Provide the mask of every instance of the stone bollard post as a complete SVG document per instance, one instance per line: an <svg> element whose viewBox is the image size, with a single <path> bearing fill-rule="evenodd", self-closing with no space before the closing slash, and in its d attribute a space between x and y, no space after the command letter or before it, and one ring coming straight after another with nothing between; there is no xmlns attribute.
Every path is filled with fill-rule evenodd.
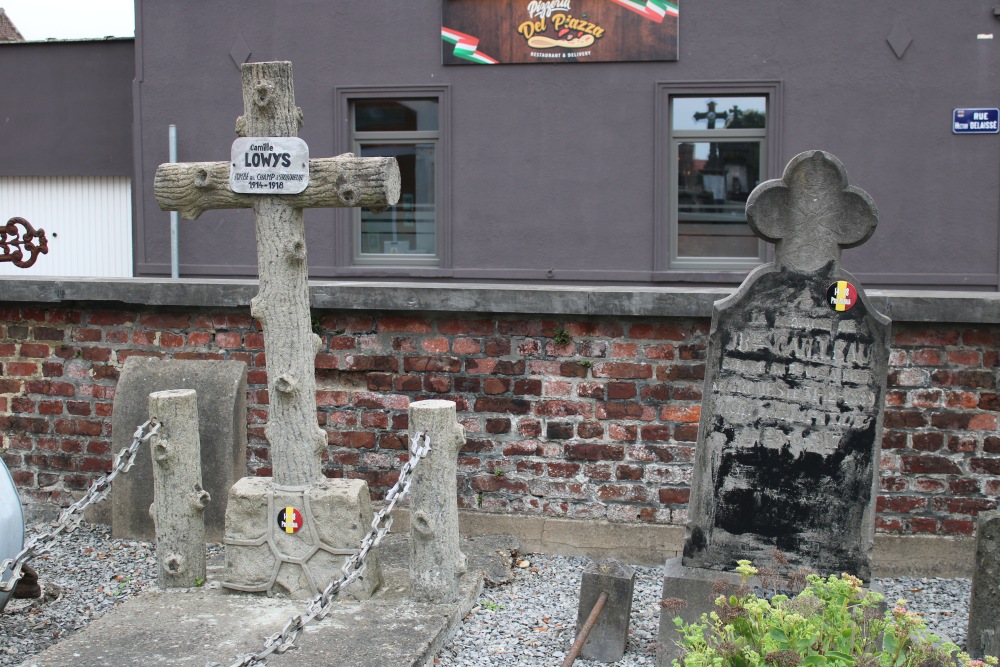
<svg viewBox="0 0 1000 667"><path fill-rule="evenodd" d="M425 432L430 438L431 450L414 471L410 494L411 594L415 600L437 603L454 601L458 596L458 579L466 570L466 560L459 547L459 536L457 494L457 455L465 441L465 430L457 421L456 403L437 399L413 402L409 408L409 432L411 439L416 433Z"/></svg>
<svg viewBox="0 0 1000 667"><path fill-rule="evenodd" d="M972 658L981 660L987 655L1000 657L1000 584L1000 511L980 512L977 520L976 535L976 559L972 582L967 639L968 652Z"/></svg>
<svg viewBox="0 0 1000 667"><path fill-rule="evenodd" d="M159 432L150 439L153 464L154 500L149 510L155 525L158 572L157 582L161 588L192 587L205 580L206 572L206 559L204 511L211 497L202 487L197 399L196 390L183 389L155 392L149 395L149 418L161 424Z"/></svg>

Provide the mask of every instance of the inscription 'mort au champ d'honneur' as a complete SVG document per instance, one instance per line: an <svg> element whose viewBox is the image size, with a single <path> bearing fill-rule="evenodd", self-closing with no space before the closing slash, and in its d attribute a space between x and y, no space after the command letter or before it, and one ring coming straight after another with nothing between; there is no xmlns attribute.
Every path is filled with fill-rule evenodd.
<svg viewBox="0 0 1000 667"><path fill-rule="evenodd" d="M295 137L243 137L234 141L231 152L230 185L234 192L244 193L298 194L308 186L309 177L308 162L308 147L302 139Z"/></svg>
<svg viewBox="0 0 1000 667"><path fill-rule="evenodd" d="M829 453L837 448L841 435L847 430L865 430L873 424L876 382L870 367L871 342L857 332L854 320L841 320L834 329L832 320L779 316L773 328L763 321L753 323L746 329L733 333L724 344L721 370L712 387L717 412L725 423L714 426L716 431L731 430L730 445L737 447L751 447L758 444L771 448L789 447L793 454L805 450Z"/></svg>

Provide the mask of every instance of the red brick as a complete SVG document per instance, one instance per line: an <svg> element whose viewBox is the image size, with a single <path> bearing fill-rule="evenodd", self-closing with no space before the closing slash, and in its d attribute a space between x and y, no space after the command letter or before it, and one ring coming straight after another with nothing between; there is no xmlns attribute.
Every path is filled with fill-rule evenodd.
<svg viewBox="0 0 1000 667"><path fill-rule="evenodd" d="M690 488L686 487L662 487L659 491L659 502L662 504L687 504L690 499Z"/></svg>
<svg viewBox="0 0 1000 667"><path fill-rule="evenodd" d="M943 403L943 392L939 389L929 389L927 390L915 390L910 392L910 402L913 407L926 408L940 407Z"/></svg>
<svg viewBox="0 0 1000 667"><path fill-rule="evenodd" d="M512 392L515 395L525 395L540 396L542 392L542 381L535 379L519 379L514 382Z"/></svg>
<svg viewBox="0 0 1000 667"><path fill-rule="evenodd" d="M615 440L629 442L636 442L638 429L636 425L624 425L616 423L610 423L608 429L609 437Z"/></svg>
<svg viewBox="0 0 1000 667"><path fill-rule="evenodd" d="M504 443L503 452L504 456L532 456L536 454L538 450L538 443L530 440L522 440L520 441Z"/></svg>
<svg viewBox="0 0 1000 667"><path fill-rule="evenodd" d="M652 421L655 417L655 412L651 407L645 406L637 402L605 402L597 405L596 414L597 418L604 420L608 419L612 420L633 419L645 421Z"/></svg>
<svg viewBox="0 0 1000 667"><path fill-rule="evenodd" d="M975 522L972 520L948 519L944 519L941 523L941 534L946 535L972 535L974 532Z"/></svg>
<svg viewBox="0 0 1000 667"><path fill-rule="evenodd" d="M968 388L993 388L996 386L993 372L984 370L978 370L974 371L970 370L962 371L939 370L931 373L931 379L936 385L943 386L958 386Z"/></svg>
<svg viewBox="0 0 1000 667"><path fill-rule="evenodd" d="M565 452L565 458L568 460L585 460L590 461L613 460L620 461L624 459L624 449L622 445L601 444L591 443L576 443L566 445Z"/></svg>
<svg viewBox="0 0 1000 667"><path fill-rule="evenodd" d="M490 397L492 398L477 398L474 405L475 412L487 412L517 414L521 415L529 413L530 407L530 402L521 399Z"/></svg>
<svg viewBox="0 0 1000 667"><path fill-rule="evenodd" d="M962 333L962 344L980 348L984 347L988 348L1000 346L1000 330L994 328L990 329L965 329Z"/></svg>
<svg viewBox="0 0 1000 667"><path fill-rule="evenodd" d="M537 437L541 435L542 431L540 421L532 419L522 419L518 421L518 433L523 436L528 437Z"/></svg>
<svg viewBox="0 0 1000 667"><path fill-rule="evenodd" d="M588 365L577 361L567 361L559 363L559 370L558 374L563 377L576 377L583 378L587 377L589 369Z"/></svg>
<svg viewBox="0 0 1000 667"><path fill-rule="evenodd" d="M369 391L392 391L394 376L388 373L368 373L366 376L366 383ZM419 379L418 384L419 387Z"/></svg>
<svg viewBox="0 0 1000 667"><path fill-rule="evenodd" d="M511 429L511 420L508 418L490 418L486 420L486 432L493 434L500 434L509 433Z"/></svg>
<svg viewBox="0 0 1000 667"><path fill-rule="evenodd" d="M969 459L969 467L972 472L977 473L984 473L994 475L1000 475L1000 458L977 458Z"/></svg>
<svg viewBox="0 0 1000 667"><path fill-rule="evenodd" d="M493 493L501 491L518 494L524 494L528 492L528 486L522 481L514 480L504 476L492 474L490 475L479 475L472 478L470 484L473 491L487 493Z"/></svg>
<svg viewBox="0 0 1000 667"><path fill-rule="evenodd" d="M58 382L43 380L36 381L28 381L25 386L28 394L41 394L55 396L71 397L76 395L76 387L72 384L64 382Z"/></svg>
<svg viewBox="0 0 1000 667"><path fill-rule="evenodd" d="M949 350L947 353L947 359L949 363L957 365L979 366L981 362L980 352L974 350Z"/></svg>
<svg viewBox="0 0 1000 667"><path fill-rule="evenodd" d="M387 356L349 355L345 355L344 360L344 369L354 371L367 371L398 372L399 366L398 361L395 357Z"/></svg>
<svg viewBox="0 0 1000 667"><path fill-rule="evenodd" d="M877 502L877 511L884 512L888 511L900 513L909 513L917 510L926 509L927 503L926 499L918 497L902 496L879 496Z"/></svg>
<svg viewBox="0 0 1000 667"><path fill-rule="evenodd" d="M505 393L509 391L511 384L511 380L504 378L497 378L491 377L485 379L482 384L482 390L484 394L491 395L497 395Z"/></svg>
<svg viewBox="0 0 1000 667"><path fill-rule="evenodd" d="M642 426L640 433L643 440L655 442L666 442L671 440L671 430L669 426L653 425Z"/></svg>
<svg viewBox="0 0 1000 667"><path fill-rule="evenodd" d="M425 319L417 317L393 316L381 317L377 322L378 331L383 332L416 333L431 333L432 329L431 324Z"/></svg>
<svg viewBox="0 0 1000 667"><path fill-rule="evenodd" d="M944 434L937 432L925 432L921 433L916 433L912 434L912 445L913 449L923 451L936 451L944 448Z"/></svg>
<svg viewBox="0 0 1000 667"><path fill-rule="evenodd" d="M42 367L42 373L44 377L62 377L64 373L64 365L60 362L43 362Z"/></svg>
<svg viewBox="0 0 1000 667"><path fill-rule="evenodd" d="M148 313L140 315L139 321L141 326L154 329L188 329L191 325L191 318L190 314L184 313L177 313L158 312L154 313ZM240 328L247 328L246 325Z"/></svg>
<svg viewBox="0 0 1000 667"><path fill-rule="evenodd" d="M984 452L989 453L1000 454L1000 437L996 436L987 436L983 442L983 448Z"/></svg>
<svg viewBox="0 0 1000 667"><path fill-rule="evenodd" d="M46 358L50 356L51 350L49 345L34 343L21 343L19 356L23 358Z"/></svg>
<svg viewBox="0 0 1000 667"><path fill-rule="evenodd" d="M927 420L925 414L919 411L891 410L885 410L884 415L884 425L886 429L899 428L919 428L927 425Z"/></svg>
<svg viewBox="0 0 1000 667"><path fill-rule="evenodd" d="M393 381L393 388L397 391L420 391L422 387L421 376L408 374L396 376Z"/></svg>
<svg viewBox="0 0 1000 667"><path fill-rule="evenodd" d="M69 414L77 416L90 416L92 413L92 406L89 402L81 401L66 401L66 409Z"/></svg>
<svg viewBox="0 0 1000 667"><path fill-rule="evenodd" d="M567 440L573 438L574 432L574 425L570 422L548 422L546 425L546 438L550 440Z"/></svg>
<svg viewBox="0 0 1000 667"><path fill-rule="evenodd" d="M968 410L976 408L977 406L981 409L994 409L994 408L984 407L980 402L979 396L975 392L957 391L950 391L945 394L945 403L947 407L951 409ZM995 407L1000 410L1000 403Z"/></svg>
<svg viewBox="0 0 1000 667"><path fill-rule="evenodd" d="M546 469L548 477L561 478L571 478L576 476L580 472L581 468L580 464L565 462L551 462L546 464Z"/></svg>
<svg viewBox="0 0 1000 667"><path fill-rule="evenodd" d="M705 375L705 366L702 364L695 365L681 364L657 367L657 380L666 381L693 380L703 380Z"/></svg>
<svg viewBox="0 0 1000 667"><path fill-rule="evenodd" d="M606 501L619 502L644 503L649 501L650 497L650 490L641 485L626 485L608 484L599 487L596 494L598 499Z"/></svg>
<svg viewBox="0 0 1000 667"><path fill-rule="evenodd" d="M381 412L364 412L361 416L361 425L366 428L374 428L383 429L388 428L389 422L388 414Z"/></svg>
<svg viewBox="0 0 1000 667"><path fill-rule="evenodd" d="M901 449L907 447L907 433L903 431L885 430L883 433L882 449Z"/></svg>
<svg viewBox="0 0 1000 667"><path fill-rule="evenodd" d="M938 366L942 365L942 351L934 349L919 349L911 352L910 357L912 366Z"/></svg>
<svg viewBox="0 0 1000 667"><path fill-rule="evenodd" d="M424 390L429 392L438 393L446 393L452 390L452 381L451 376L434 374L429 374L424 377Z"/></svg>
<svg viewBox="0 0 1000 667"><path fill-rule="evenodd" d="M615 467L615 479L622 481L641 481L643 477L643 467L636 465L620 464Z"/></svg>
<svg viewBox="0 0 1000 667"><path fill-rule="evenodd" d="M341 391L333 391L321 390L316 392L316 397L317 405L321 407L341 407L348 404L349 400L348 393Z"/></svg>
<svg viewBox="0 0 1000 667"><path fill-rule="evenodd" d="M652 366L648 364L621 362L602 362L594 364L592 370L594 377L624 379L644 379L651 378L653 374Z"/></svg>
<svg viewBox="0 0 1000 667"><path fill-rule="evenodd" d="M487 356L494 357L509 355L511 352L511 343L509 338L488 338L483 340L484 352Z"/></svg>
<svg viewBox="0 0 1000 667"><path fill-rule="evenodd" d="M493 334L495 327L493 320L472 320L450 319L448 320L442 320L437 323L438 332L448 335L484 335Z"/></svg>
<svg viewBox="0 0 1000 667"><path fill-rule="evenodd" d="M602 438L604 435L604 429L600 423L594 422L583 422L577 425L577 436L583 439L591 439Z"/></svg>
<svg viewBox="0 0 1000 667"><path fill-rule="evenodd" d="M694 406L666 406L661 409L660 418L663 422L680 423L695 423L699 421L701 407L696 405Z"/></svg>
<svg viewBox="0 0 1000 667"><path fill-rule="evenodd" d="M135 314L130 312L116 311L95 311L88 313L86 320L89 325L98 327L107 326L119 326L135 321Z"/></svg>
<svg viewBox="0 0 1000 667"><path fill-rule="evenodd" d="M959 343L960 331L956 329L904 329L902 330L894 330L893 344L897 347L930 346L953 346Z"/></svg>
<svg viewBox="0 0 1000 667"><path fill-rule="evenodd" d="M968 478L953 479L949 483L949 490L952 495L975 495L981 492L979 480Z"/></svg>
<svg viewBox="0 0 1000 667"><path fill-rule="evenodd" d="M996 509L998 500L989 498L934 498L935 509L939 511L945 511L956 514L976 515L980 512Z"/></svg>
<svg viewBox="0 0 1000 667"><path fill-rule="evenodd" d="M374 449L376 442L376 438L375 433L368 431L343 431L339 432L328 433L328 441L330 445L353 448Z"/></svg>
<svg viewBox="0 0 1000 667"><path fill-rule="evenodd" d="M464 355L471 355L480 354L482 350L482 344L480 339L474 338L463 337L454 339L452 346L453 351L457 354Z"/></svg>
<svg viewBox="0 0 1000 667"><path fill-rule="evenodd" d="M481 384L481 379L479 378L462 376L454 377L454 391L459 392L476 393L480 392Z"/></svg>
<svg viewBox="0 0 1000 667"><path fill-rule="evenodd" d="M456 357L432 356L417 356L404 358L404 370L408 372L434 372L457 373L461 371L462 364L460 359Z"/></svg>
<svg viewBox="0 0 1000 667"><path fill-rule="evenodd" d="M903 473L918 474L961 474L961 469L951 460L942 456L926 455L920 456L901 456Z"/></svg>
<svg viewBox="0 0 1000 667"><path fill-rule="evenodd" d="M928 517L910 517L907 522L910 528L910 531L915 534L932 534L936 533L938 525L937 519Z"/></svg>
<svg viewBox="0 0 1000 667"><path fill-rule="evenodd" d="M112 352L111 348L95 347L88 347L81 350L81 356L84 360L102 363L107 363L111 360Z"/></svg>
<svg viewBox="0 0 1000 667"><path fill-rule="evenodd" d="M985 393L985 392L979 395L977 403L973 403L973 406L963 405L962 407L967 409L971 407L977 407L980 409L985 410L1000 411L1000 394L989 392L991 393ZM967 394L973 397L975 397L975 394Z"/></svg>
<svg viewBox="0 0 1000 667"><path fill-rule="evenodd" d="M542 416L556 417L573 416L581 416L587 418L593 417L593 407L588 403L564 401L560 400L539 401L535 407L535 414Z"/></svg>
<svg viewBox="0 0 1000 667"><path fill-rule="evenodd" d="M630 337L636 339L651 339L681 341L686 340L689 336L690 332L684 327L680 325L670 324L647 324L641 323L632 325L629 330Z"/></svg>
<svg viewBox="0 0 1000 667"><path fill-rule="evenodd" d="M38 363L30 362L14 362L12 361L5 364L5 371L8 376L21 377L28 377L36 375L40 372L40 367Z"/></svg>

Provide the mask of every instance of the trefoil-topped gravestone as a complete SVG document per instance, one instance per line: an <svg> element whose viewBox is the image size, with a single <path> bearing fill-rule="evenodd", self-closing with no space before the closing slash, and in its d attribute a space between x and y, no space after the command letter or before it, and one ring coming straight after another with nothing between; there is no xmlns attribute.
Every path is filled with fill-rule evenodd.
<svg viewBox="0 0 1000 667"><path fill-rule="evenodd" d="M394 158L361 158L348 154L333 158L309 159L307 147L287 138L296 137L303 117L294 100L290 62L247 63L241 67L244 114L236 120L238 139L228 162L162 164L156 172L154 192L162 210L177 210L189 220L213 208L252 208L255 214L260 291L251 304L251 313L262 325L267 364L269 411L265 434L270 444L273 478L243 478L232 487L226 514L226 587L246 591L280 591L295 597L311 597L335 577L346 556L357 551L373 517L366 483L359 480L329 480L322 475L321 455L328 441L317 421L315 395L315 356L322 344L311 325L303 209L311 207L364 207L380 210L398 202L401 176ZM371 555L366 574L348 590L353 597L368 597L381 582L377 559ZM235 192L231 184L247 182L276 184L246 189L253 194Z"/></svg>
<svg viewBox="0 0 1000 667"><path fill-rule="evenodd" d="M675 614L694 621L709 599L713 582L745 559L779 573L806 567L822 573L845 572L870 580L883 411L891 321L872 307L858 281L840 267L841 250L863 244L874 232L878 219L875 204L864 191L849 185L845 169L837 158L821 150L798 154L788 164L781 179L770 180L755 188L747 203L747 221L756 235L775 244L775 260L752 271L737 291L714 305L683 558L668 560L663 597L686 599L690 607L678 615L665 608L660 625L661 664L666 664L676 636L671 619Z"/></svg>

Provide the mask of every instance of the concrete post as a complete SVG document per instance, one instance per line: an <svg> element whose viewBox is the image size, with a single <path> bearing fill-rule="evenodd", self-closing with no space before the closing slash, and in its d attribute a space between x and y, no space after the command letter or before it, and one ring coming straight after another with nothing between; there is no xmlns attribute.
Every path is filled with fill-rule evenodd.
<svg viewBox="0 0 1000 667"><path fill-rule="evenodd" d="M613 559L607 559L597 562L593 562L583 571L576 629L579 633L601 594L608 593L607 601L580 654L584 658L608 663L620 661L626 651L636 572L633 567Z"/></svg>
<svg viewBox="0 0 1000 667"><path fill-rule="evenodd" d="M162 588L195 586L206 577L206 560L204 510L211 498L202 486L197 401L196 390L183 389L150 393L149 398L149 418L161 424L159 432L150 439L153 464L154 501L150 509L156 532L156 550L158 565L158 585Z"/></svg>
<svg viewBox="0 0 1000 667"><path fill-rule="evenodd" d="M411 594L417 600L438 603L454 601L458 596L458 579L466 570L465 557L459 547L457 492L457 455L465 441L465 429L457 422L455 402L440 400L426 400L412 403L409 408L409 433L411 438L422 431L430 437L431 450L414 471L410 494Z"/></svg>
<svg viewBox="0 0 1000 667"><path fill-rule="evenodd" d="M980 512L977 520L975 569L973 574L967 640L968 652L972 658L982 660L985 655L1000 656L1000 592L1000 511Z"/></svg>

